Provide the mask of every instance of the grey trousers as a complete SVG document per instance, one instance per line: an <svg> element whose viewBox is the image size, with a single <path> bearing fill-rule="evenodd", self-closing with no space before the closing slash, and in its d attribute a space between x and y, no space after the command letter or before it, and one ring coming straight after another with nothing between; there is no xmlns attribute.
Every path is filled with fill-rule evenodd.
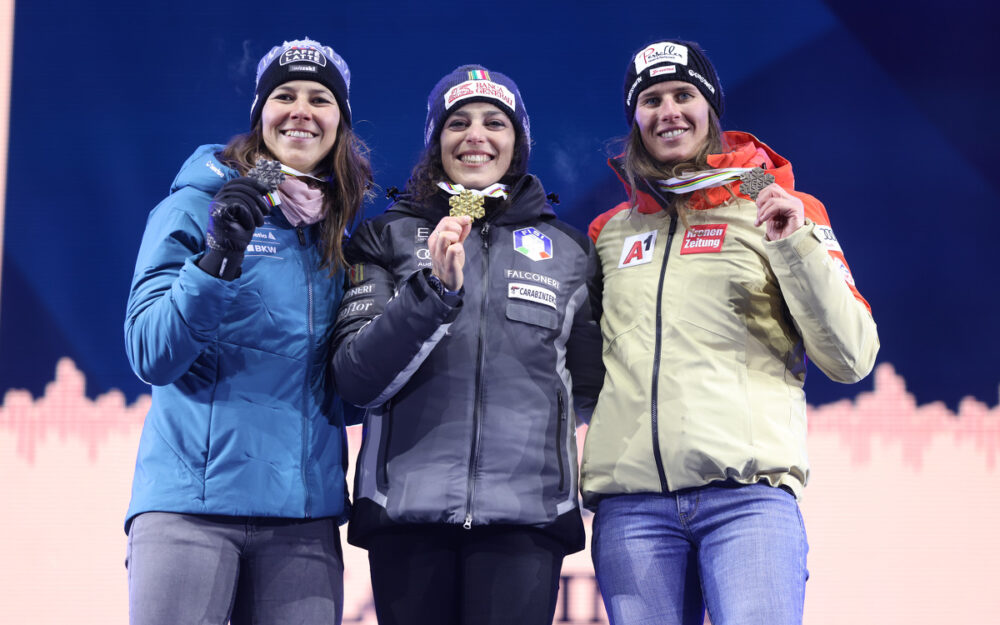
<svg viewBox="0 0 1000 625"><path fill-rule="evenodd" d="M130 624L135 625L232 625L340 624L343 610L343 559L338 528L335 521L329 518L301 520L211 516L152 512L141 514L134 518L129 529L126 565L128 570Z"/></svg>

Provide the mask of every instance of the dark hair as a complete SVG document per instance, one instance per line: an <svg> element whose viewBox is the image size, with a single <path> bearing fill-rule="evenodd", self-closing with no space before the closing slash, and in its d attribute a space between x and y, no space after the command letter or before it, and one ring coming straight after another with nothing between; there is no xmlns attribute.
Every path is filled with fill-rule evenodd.
<svg viewBox="0 0 1000 625"><path fill-rule="evenodd" d="M325 218L322 223L322 239L324 243L324 260L322 266L328 268L332 277L338 267L347 267L342 248L344 233L361 214L362 203L371 196L372 176L368 156L369 150L362 140L355 135L349 125L340 122L334 146L319 164L315 173L331 180L323 186ZM263 141L260 120L250 132L234 136L221 152L220 159L223 163L245 175L254 165L260 156L277 160Z"/></svg>
<svg viewBox="0 0 1000 625"><path fill-rule="evenodd" d="M640 178L652 181L666 179L680 175L681 173L708 169L707 155L724 152L725 145L719 119L714 110L709 108L709 124L706 138L699 150L691 159L673 163L662 163L654 159L643 144L639 124L633 124L629 134L624 139L624 156L622 166L629 188L629 197L630 205L635 206L637 202L637 190L636 179ZM666 208L676 210L683 215L681 211L686 205L691 193L669 195L670 205Z"/></svg>
<svg viewBox="0 0 1000 625"><path fill-rule="evenodd" d="M417 203L424 202L438 191L437 183L448 179L443 167L440 143L440 135L444 126L442 122L442 127L427 145L421 154L412 171L406 186L406 191ZM524 175L527 171L527 165L529 150L529 145L519 123L511 119L512 125L515 131L515 140L511 163L501 182L510 183Z"/></svg>

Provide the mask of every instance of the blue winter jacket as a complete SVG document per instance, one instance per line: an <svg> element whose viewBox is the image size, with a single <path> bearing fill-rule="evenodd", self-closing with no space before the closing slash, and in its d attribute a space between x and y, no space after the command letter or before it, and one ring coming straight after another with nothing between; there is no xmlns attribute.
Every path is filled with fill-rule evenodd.
<svg viewBox="0 0 1000 625"><path fill-rule="evenodd" d="M347 517L349 503L345 487L346 443L342 408L328 381L329 342L342 292L343 272L331 277L322 265L320 226L293 228L278 210L273 210L248 246L240 277L230 283L211 276L194 264L204 250L210 200L225 182L240 175L219 162L214 155L224 146L208 145L200 147L183 165L167 197L150 213L135 267L125 323L126 348L133 371L152 386L152 403L141 436L125 530L134 516L147 511L292 518Z"/></svg>

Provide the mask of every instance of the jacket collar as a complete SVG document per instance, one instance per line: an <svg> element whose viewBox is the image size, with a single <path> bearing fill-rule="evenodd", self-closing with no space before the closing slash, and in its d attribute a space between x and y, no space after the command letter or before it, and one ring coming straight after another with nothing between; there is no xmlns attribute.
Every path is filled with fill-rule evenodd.
<svg viewBox="0 0 1000 625"><path fill-rule="evenodd" d="M775 182L787 190L794 190L794 179L791 163L750 133L735 131L723 132L723 140L726 152L708 155L707 160L709 168L748 167L763 166L767 172L775 177ZM729 190L739 198L750 199L739 192L739 180L725 185L690 194L688 208L695 210L714 208L723 204L731 198ZM668 201L655 185L644 179L637 179L638 203L637 209L642 213L654 213L665 209ZM608 160L609 164L625 187L626 193L630 193L631 189L623 168L623 154Z"/></svg>

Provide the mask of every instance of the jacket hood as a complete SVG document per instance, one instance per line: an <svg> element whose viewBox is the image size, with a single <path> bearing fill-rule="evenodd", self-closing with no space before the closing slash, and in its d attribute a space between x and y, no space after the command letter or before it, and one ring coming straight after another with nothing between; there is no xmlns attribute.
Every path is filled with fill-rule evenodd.
<svg viewBox="0 0 1000 625"><path fill-rule="evenodd" d="M216 156L226 146L219 144L209 144L198 147L181 167L171 186L172 193L184 187L193 187L213 195L227 180L238 177L239 173L222 164Z"/></svg>

